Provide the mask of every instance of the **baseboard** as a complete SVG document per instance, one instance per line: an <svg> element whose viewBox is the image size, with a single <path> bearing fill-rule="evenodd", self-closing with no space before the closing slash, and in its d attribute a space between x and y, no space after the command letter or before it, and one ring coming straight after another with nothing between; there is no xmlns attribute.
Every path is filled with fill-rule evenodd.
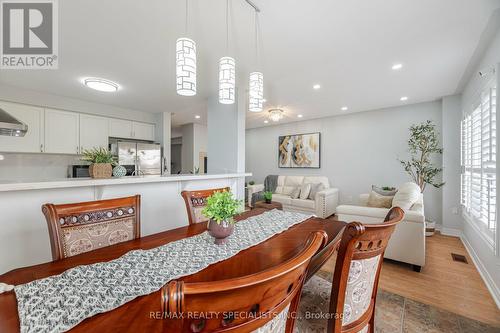
<svg viewBox="0 0 500 333"><path fill-rule="evenodd" d="M442 235L457 237L461 238L463 234L462 230L454 228L441 227L440 231Z"/></svg>
<svg viewBox="0 0 500 333"><path fill-rule="evenodd" d="M472 247L466 237L462 232L460 237L469 255L472 259L474 264L482 278L486 286L493 298L498 308L500 309L500 292L499 288L495 283L493 279L486 269L484 265L473 248Z"/></svg>

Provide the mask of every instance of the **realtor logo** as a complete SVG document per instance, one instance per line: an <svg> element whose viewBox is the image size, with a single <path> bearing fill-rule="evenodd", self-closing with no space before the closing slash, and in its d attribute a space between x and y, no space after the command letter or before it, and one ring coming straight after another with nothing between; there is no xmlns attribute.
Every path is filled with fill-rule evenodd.
<svg viewBox="0 0 500 333"><path fill-rule="evenodd" d="M57 10L57 4L56 0L33 0L29 1L11 0L0 0L0 15L2 22L1 27L1 59L0 68L5 69L58 69Z"/></svg>

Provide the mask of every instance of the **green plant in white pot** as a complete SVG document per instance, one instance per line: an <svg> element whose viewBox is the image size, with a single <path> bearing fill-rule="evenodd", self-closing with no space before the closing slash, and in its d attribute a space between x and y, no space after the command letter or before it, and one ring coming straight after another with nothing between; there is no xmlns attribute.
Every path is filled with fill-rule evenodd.
<svg viewBox="0 0 500 333"><path fill-rule="evenodd" d="M112 174L113 166L117 163L115 158L110 151L105 148L101 147L96 147L91 149L82 151L81 161L86 161L91 163L89 167L89 173L92 178L111 178Z"/></svg>
<svg viewBox="0 0 500 333"><path fill-rule="evenodd" d="M410 126L410 137L408 141L408 145L411 156L410 160L399 160L405 171L409 174L412 179L420 188L422 194L428 184L436 188L440 188L446 184L436 179L438 175L442 172L443 168L433 164L432 159L433 155L441 155L443 151L439 144L438 135L435 125L432 121L428 120L426 122ZM435 221L426 221L426 236L434 235Z"/></svg>
<svg viewBox="0 0 500 333"><path fill-rule="evenodd" d="M211 236L215 238L215 244L225 244L226 238L232 234L234 229L234 216L241 213L242 201L234 198L231 192L225 191L220 191L213 193L209 198L208 196L205 208L201 211L203 215L209 218L208 227L208 231Z"/></svg>

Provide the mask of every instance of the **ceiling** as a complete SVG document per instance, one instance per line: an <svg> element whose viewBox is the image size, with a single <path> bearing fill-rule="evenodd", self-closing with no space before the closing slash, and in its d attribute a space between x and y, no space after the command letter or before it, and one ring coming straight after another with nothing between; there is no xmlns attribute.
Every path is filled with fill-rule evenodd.
<svg viewBox="0 0 500 333"><path fill-rule="evenodd" d="M298 113L307 119L401 105L400 97L408 95L408 103L433 100L454 93L477 47L481 35L493 11L500 6L500 0L308 0L253 0L260 8L260 58L265 80L266 107L282 106L285 110L284 122L297 120ZM229 52L225 47L224 0L190 0L189 34L198 44L198 94L194 97L179 97L175 91L175 40L184 34L184 0L151 0L143 3L133 0L75 0L59 2L59 70L7 71L0 72L0 83L21 87L38 91L149 112L174 112L173 124L177 126L189 122L206 122L206 99L217 93L218 58L228 53L236 58L238 86L245 90L248 72L255 68L253 9L242 0L231 0L231 34ZM116 94L101 93L85 88L79 81L85 76L98 76L118 82L123 88ZM266 112L247 115L247 128L265 126ZM403 63L401 71L390 70L393 63ZM311 89L318 82L322 89ZM344 105L349 107L348 111L339 110ZM199 120L194 119L195 114L202 115Z"/></svg>

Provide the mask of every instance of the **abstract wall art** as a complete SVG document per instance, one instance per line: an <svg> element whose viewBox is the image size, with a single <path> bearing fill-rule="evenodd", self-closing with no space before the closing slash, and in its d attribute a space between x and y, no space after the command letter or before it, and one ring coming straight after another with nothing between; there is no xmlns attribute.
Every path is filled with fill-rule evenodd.
<svg viewBox="0 0 500 333"><path fill-rule="evenodd" d="M278 159L279 168L320 168L320 134L319 132L313 133L279 136Z"/></svg>

